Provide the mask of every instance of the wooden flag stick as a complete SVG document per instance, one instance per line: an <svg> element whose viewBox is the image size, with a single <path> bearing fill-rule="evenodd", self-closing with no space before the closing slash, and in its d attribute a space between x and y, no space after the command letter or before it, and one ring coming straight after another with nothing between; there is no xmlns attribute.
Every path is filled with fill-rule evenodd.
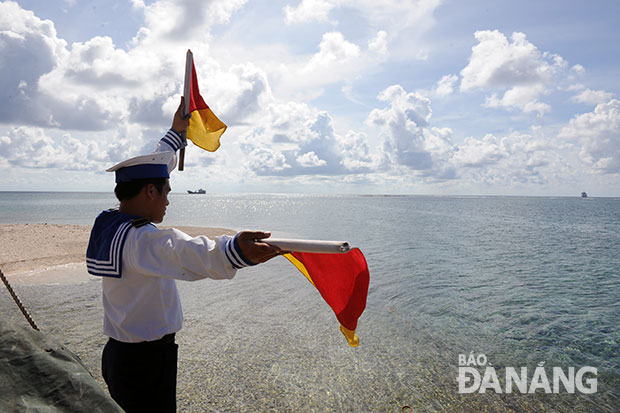
<svg viewBox="0 0 620 413"><path fill-rule="evenodd" d="M189 108L191 96L191 79L193 63L193 56L192 52L188 48L186 55L186 61L184 83L183 93L184 99L183 117L186 118L189 116ZM184 170L185 149L184 147L180 149L179 156L179 172ZM186 133L187 132L183 131L181 137L184 142L186 142Z"/></svg>

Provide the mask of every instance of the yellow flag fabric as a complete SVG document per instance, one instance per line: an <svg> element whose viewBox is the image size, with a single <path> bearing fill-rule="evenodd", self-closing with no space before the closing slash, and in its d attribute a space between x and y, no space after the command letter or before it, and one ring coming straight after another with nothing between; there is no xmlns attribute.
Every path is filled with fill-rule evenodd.
<svg viewBox="0 0 620 413"><path fill-rule="evenodd" d="M200 94L195 67L192 60L192 71L189 110L191 114L190 123L187 130L186 136L196 145L208 151L214 152L219 148L221 135L225 132L227 126L213 113Z"/></svg>

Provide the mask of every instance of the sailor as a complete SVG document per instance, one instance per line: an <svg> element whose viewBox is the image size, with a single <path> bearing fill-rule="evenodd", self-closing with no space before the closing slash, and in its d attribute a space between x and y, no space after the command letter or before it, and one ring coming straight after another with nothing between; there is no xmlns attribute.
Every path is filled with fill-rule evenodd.
<svg viewBox="0 0 620 413"><path fill-rule="evenodd" d="M103 333L109 337L102 354L102 374L113 399L127 412L141 411L162 412L176 411L177 346L174 335L182 328L183 315L175 280L195 281L206 278L227 279L233 278L238 269L266 261L284 252L261 241L269 237L270 233L244 231L233 236L223 235L210 239L204 236L192 237L176 229L160 229L153 224L162 223L168 203L168 195L170 191L169 174L176 166L176 151L187 144L180 138L190 122L182 116L183 99L174 116L172 127L159 142L154 153L129 159L108 169L116 174L115 193L120 202L119 208L102 211L94 222L87 251L87 267L90 274L102 277L104 320Z"/></svg>

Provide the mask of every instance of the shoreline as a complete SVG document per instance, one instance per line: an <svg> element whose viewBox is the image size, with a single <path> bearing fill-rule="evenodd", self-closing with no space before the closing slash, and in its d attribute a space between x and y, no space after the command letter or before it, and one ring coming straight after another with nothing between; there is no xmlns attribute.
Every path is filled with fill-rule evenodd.
<svg viewBox="0 0 620 413"><path fill-rule="evenodd" d="M0 269L6 276L25 275L32 272L40 272L71 264L84 264L86 251L91 229L90 225L55 224L37 223L35 224L0 224ZM209 238L223 234L233 235L237 232L229 229L188 226L173 226L191 236L205 235ZM172 226L163 226L160 228L169 228Z"/></svg>

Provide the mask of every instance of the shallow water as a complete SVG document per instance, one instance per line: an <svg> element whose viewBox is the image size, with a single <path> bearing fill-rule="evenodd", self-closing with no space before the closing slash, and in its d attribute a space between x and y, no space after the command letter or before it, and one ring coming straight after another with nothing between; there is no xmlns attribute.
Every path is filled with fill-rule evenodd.
<svg viewBox="0 0 620 413"><path fill-rule="evenodd" d="M338 330L337 320L315 290L283 258L240 272L234 280L179 283L186 323L180 335L179 408L186 411L229 410L399 411L406 405L417 411L469 411L473 410L518 411L613 411L619 410L620 269L620 201L616 199L421 197L338 197L271 195L172 196L165 224L272 229L277 236L347 240L364 250L372 274L368 306L359 323L360 348L350 348ZM99 358L103 342L99 281L92 279L79 284L35 286L19 283L16 288L43 329L60 338L84 360L94 374L99 376ZM483 352L501 375L506 367L527 367L531 374L541 361L548 367L598 367L598 391L594 394L535 394L457 393L458 355ZM7 295L0 293L0 305L18 321L21 317ZM59 221L53 213L38 220L28 222L87 223L73 218ZM112 206L107 196L99 195L99 205ZM92 197L74 211L92 208Z"/></svg>

